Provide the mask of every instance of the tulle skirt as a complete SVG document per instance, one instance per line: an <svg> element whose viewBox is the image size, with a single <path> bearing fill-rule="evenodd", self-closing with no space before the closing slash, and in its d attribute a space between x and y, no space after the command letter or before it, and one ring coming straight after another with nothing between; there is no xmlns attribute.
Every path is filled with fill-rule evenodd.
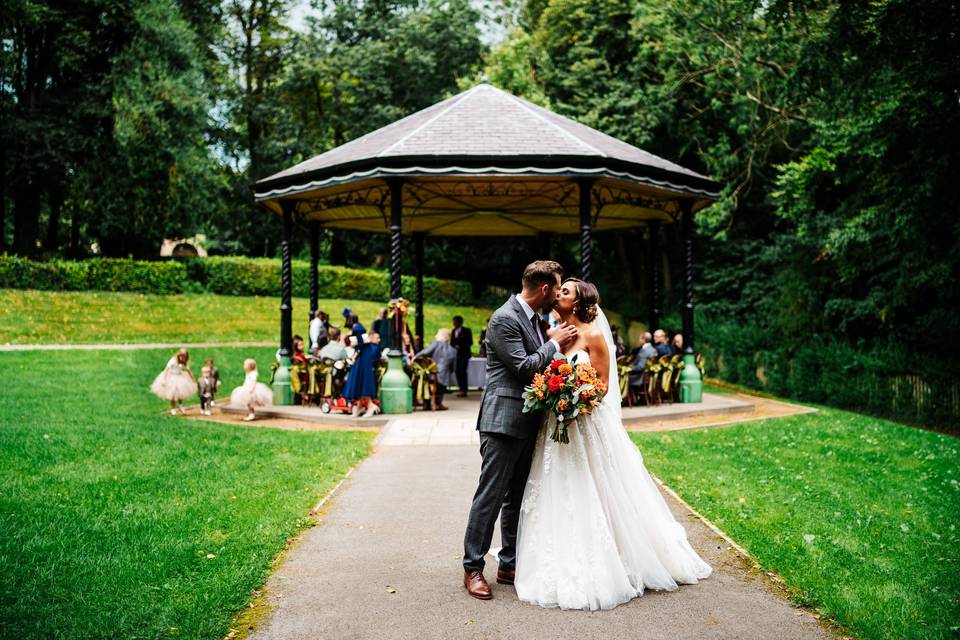
<svg viewBox="0 0 960 640"><path fill-rule="evenodd" d="M642 594L646 588L675 591L680 583L691 584L709 576L712 570L690 546L684 527L676 520L645 467L640 452L626 434L618 411L603 404L568 430L569 443L561 444L549 440L556 423L552 414L538 436L534 456L521 507L515 586L518 599L543 606L570 609L609 609Z"/></svg>
<svg viewBox="0 0 960 640"><path fill-rule="evenodd" d="M231 394L231 404L245 407L251 404L254 406L267 406L272 405L273 394L270 388L266 384L257 382L251 391L243 386L234 388Z"/></svg>
<svg viewBox="0 0 960 640"><path fill-rule="evenodd" d="M197 393L197 384L187 373L178 369L171 369L163 371L156 377L150 387L151 391L162 399L179 402Z"/></svg>

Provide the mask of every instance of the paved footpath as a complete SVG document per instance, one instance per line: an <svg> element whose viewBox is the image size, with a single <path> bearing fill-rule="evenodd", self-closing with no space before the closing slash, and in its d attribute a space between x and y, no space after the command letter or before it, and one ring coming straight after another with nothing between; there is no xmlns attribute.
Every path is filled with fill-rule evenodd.
<svg viewBox="0 0 960 640"><path fill-rule="evenodd" d="M456 410L456 401L445 414L416 414L395 419L384 429L374 453L361 464L321 508L320 522L290 548L283 563L268 580L265 588L269 610L250 637L260 640L288 639L431 638L570 638L635 639L725 638L834 639L806 610L795 608L722 539L675 499L666 498L678 520L686 526L693 546L714 569L712 576L696 585L683 585L676 592L649 592L608 612L563 611L519 603L512 587L494 583L496 562L488 558L487 574L495 597L490 602L469 598L462 585L462 538L481 460L469 410ZM424 420L429 434L424 443Z"/></svg>

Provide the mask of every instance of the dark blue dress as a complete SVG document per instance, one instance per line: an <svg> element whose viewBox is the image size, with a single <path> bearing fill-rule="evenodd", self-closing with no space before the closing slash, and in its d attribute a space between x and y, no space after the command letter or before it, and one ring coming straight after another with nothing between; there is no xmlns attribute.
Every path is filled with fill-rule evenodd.
<svg viewBox="0 0 960 640"><path fill-rule="evenodd" d="M354 400L364 397L376 397L376 373L374 367L375 362L381 358L381 345L363 341L362 335L366 331L360 323L354 325L352 335L358 338L358 356L349 371L343 393L343 397L348 400Z"/></svg>

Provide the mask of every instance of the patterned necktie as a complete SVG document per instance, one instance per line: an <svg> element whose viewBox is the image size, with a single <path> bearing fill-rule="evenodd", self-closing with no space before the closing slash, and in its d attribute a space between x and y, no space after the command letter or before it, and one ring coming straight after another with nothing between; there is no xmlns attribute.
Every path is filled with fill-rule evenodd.
<svg viewBox="0 0 960 640"><path fill-rule="evenodd" d="M538 316L535 311L531 318L535 334L537 337L540 345L544 344L544 339L542 333L542 329L540 324Z"/></svg>

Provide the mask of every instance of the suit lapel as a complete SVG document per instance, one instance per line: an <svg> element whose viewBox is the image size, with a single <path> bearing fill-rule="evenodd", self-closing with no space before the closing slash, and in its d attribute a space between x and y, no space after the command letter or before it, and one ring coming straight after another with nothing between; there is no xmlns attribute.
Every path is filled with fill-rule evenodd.
<svg viewBox="0 0 960 640"><path fill-rule="evenodd" d="M517 300L515 293L510 299L512 306L524 332L528 338L530 342L534 345L535 349L539 347L540 341L538 337L535 333L531 321L527 317L523 308Z"/></svg>

